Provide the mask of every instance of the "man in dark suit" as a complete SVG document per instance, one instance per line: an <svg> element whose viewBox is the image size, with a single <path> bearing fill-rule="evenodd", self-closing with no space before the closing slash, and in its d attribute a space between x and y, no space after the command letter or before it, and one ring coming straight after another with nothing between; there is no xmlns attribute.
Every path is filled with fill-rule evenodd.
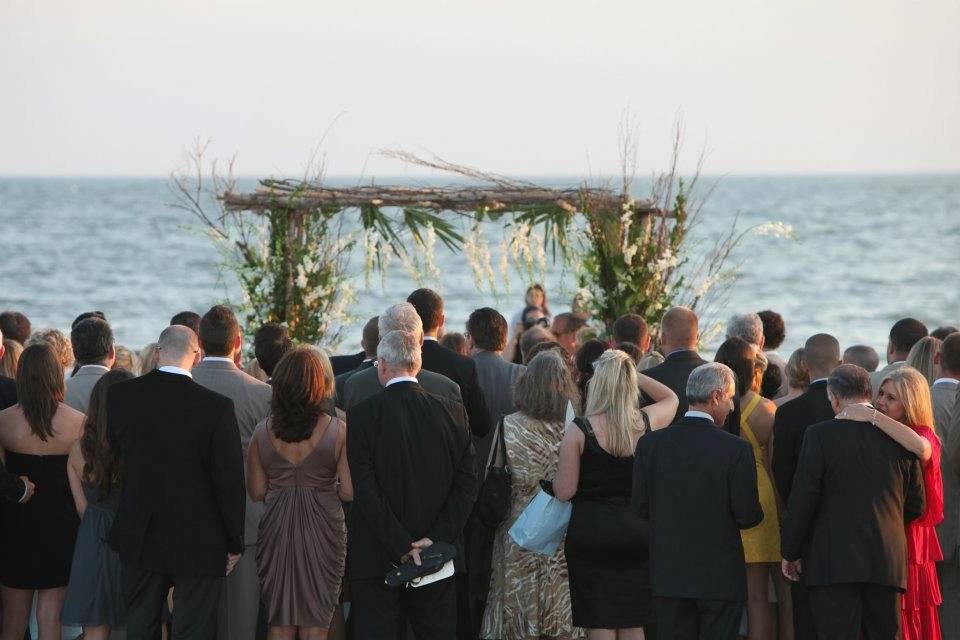
<svg viewBox="0 0 960 640"><path fill-rule="evenodd" d="M365 350L358 353L350 355L335 355L330 358L334 375L335 376L348 372L356 368L365 360L366 356Z"/></svg>
<svg viewBox="0 0 960 640"><path fill-rule="evenodd" d="M954 472L953 461L957 456L960 445L960 435L957 422L954 418L955 406L960 398L960 333L952 333L945 337L938 357L941 370L940 376L931 387L931 398L933 406L935 427L944 444L941 464L944 494L944 520L936 529L943 552L944 560L937 563L938 574L943 601L939 609L941 632L944 638L960 638L960 477Z"/></svg>
<svg viewBox="0 0 960 640"><path fill-rule="evenodd" d="M920 460L870 423L842 419L845 406L869 403L872 394L870 376L864 369L850 364L838 367L829 375L828 392L836 418L810 426L804 435L802 450L784 520L781 542L784 575L796 581L802 571L805 577L818 638L841 638L894 639L900 637L900 597L906 586L906 541L904 524L921 516L925 504Z"/></svg>
<svg viewBox="0 0 960 640"><path fill-rule="evenodd" d="M266 383L270 383L274 369L281 359L293 346L287 327L281 324L273 322L266 322L254 334L253 344L255 357L260 368L267 377Z"/></svg>
<svg viewBox="0 0 960 640"><path fill-rule="evenodd" d="M159 639L162 607L169 587L175 587L172 638L208 639L214 636L219 593L225 576L231 572L244 548L243 533L245 506L241 445L232 401L193 382L190 371L199 359L200 351L196 333L180 325L167 327L158 339L159 368L145 375L110 387L107 399L107 435L110 445L119 455L122 487L118 511L107 542L119 554L124 570L124 587L129 610L127 633L130 638Z"/></svg>
<svg viewBox="0 0 960 640"><path fill-rule="evenodd" d="M644 371L644 374L668 386L678 397L679 405L674 421L677 421L685 415L687 409L686 388L687 380L691 372L706 361L700 357L696 350L699 337L698 318L692 310L680 306L669 309L661 319L660 338L660 350L666 358L664 362Z"/></svg>
<svg viewBox="0 0 960 640"><path fill-rule="evenodd" d="M828 334L815 334L806 341L801 364L812 383L804 393L780 406L776 411L773 429L772 469L777 490L784 503L789 500L805 431L811 425L831 419L835 414L827 395L827 378L840 363L840 347L837 339ZM800 580L791 583L794 626L796 640L810 640L816 638L805 582L802 576Z"/></svg>
<svg viewBox="0 0 960 640"><path fill-rule="evenodd" d="M422 365L425 370L441 374L457 383L460 388L463 403L467 413L471 431L476 437L483 437L490 429L490 417L482 391L478 381L476 365L472 359L461 355L441 345L437 339L443 330L445 322L443 300L437 293L429 289L422 288L411 293L407 300L416 310L423 324L424 338L422 350Z"/></svg>
<svg viewBox="0 0 960 640"><path fill-rule="evenodd" d="M758 525L764 516L759 500L755 460L749 443L718 428L732 410L736 382L732 371L721 363L707 363L691 371L685 391L690 406L684 417L669 427L641 437L635 454L632 503L642 518L650 520L650 563L652 588L656 604L657 634L659 638L734 640L738 633L743 606L747 596L746 571L740 531Z"/></svg>
<svg viewBox="0 0 960 640"><path fill-rule="evenodd" d="M455 581L449 577L422 587L387 587L383 576L397 564L419 558L419 553L436 541L452 543L457 549L456 570L462 571L462 531L477 495L478 483L474 465L474 451L463 405L425 392L415 377L421 365L420 339L408 332L396 331L381 335L376 372L385 389L347 411L347 452L355 491L348 530L348 565L354 608L355 637L370 640L396 639L406 620L419 640L449 640L455 637L457 623Z"/></svg>
<svg viewBox="0 0 960 640"><path fill-rule="evenodd" d="M32 497L35 487L26 476L19 477L7 471L0 461L0 497L11 502L26 502ZM16 382L12 379L0 376L0 411L9 408L17 403ZM5 349L3 345L3 334L0 330L0 358L4 356Z"/></svg>
<svg viewBox="0 0 960 640"><path fill-rule="evenodd" d="M339 408L343 409L341 401L345 383L348 378L354 374L374 366L377 346L379 342L379 316L374 316L368 320L363 329L361 344L364 350L365 356L364 360L355 368L335 376L336 403Z"/></svg>

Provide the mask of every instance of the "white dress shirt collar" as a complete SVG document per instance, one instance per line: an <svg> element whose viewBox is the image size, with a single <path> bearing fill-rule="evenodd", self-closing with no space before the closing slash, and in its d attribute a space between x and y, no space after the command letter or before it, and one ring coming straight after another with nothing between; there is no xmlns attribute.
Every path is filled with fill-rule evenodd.
<svg viewBox="0 0 960 640"><path fill-rule="evenodd" d="M819 378L811 381L811 385L816 383L823 382L827 382L829 378L825 377L823 378Z"/></svg>
<svg viewBox="0 0 960 640"><path fill-rule="evenodd" d="M99 370L103 372L107 372L111 369L103 365L97 364L88 364L80 367L75 375L76 375L85 370L90 371Z"/></svg>
<svg viewBox="0 0 960 640"><path fill-rule="evenodd" d="M709 420L713 423L713 417L709 414L705 412L694 410L689 410L685 413L684 417L697 418L703 418Z"/></svg>
<svg viewBox="0 0 960 640"><path fill-rule="evenodd" d="M428 341L437 342L439 341L437 337L428 335L424 335L423 338L424 342Z"/></svg>
<svg viewBox="0 0 960 640"><path fill-rule="evenodd" d="M399 376L388 380L385 386L386 388L396 383L405 382L410 382L417 383L418 379L413 376Z"/></svg>
<svg viewBox="0 0 960 640"><path fill-rule="evenodd" d="M170 365L166 365L158 368L159 371L173 374L182 375L192 378L191 372L183 368Z"/></svg>
<svg viewBox="0 0 960 640"><path fill-rule="evenodd" d="M233 359L229 357L221 356L204 356L202 361L208 361L227 362L233 364L235 364Z"/></svg>
<svg viewBox="0 0 960 640"><path fill-rule="evenodd" d="M936 386L938 384L942 383L946 383L956 385L960 384L960 380L954 378L946 377L942 377L935 380L932 386Z"/></svg>

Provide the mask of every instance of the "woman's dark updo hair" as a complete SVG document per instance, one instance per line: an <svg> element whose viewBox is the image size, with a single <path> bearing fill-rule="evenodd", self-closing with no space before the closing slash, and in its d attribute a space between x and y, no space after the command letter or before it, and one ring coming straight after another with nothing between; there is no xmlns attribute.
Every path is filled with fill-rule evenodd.
<svg viewBox="0 0 960 640"><path fill-rule="evenodd" d="M270 427L275 436L284 442L293 443L305 441L311 437L321 415L329 411L329 401L333 396L334 383L331 366L325 354L316 348L308 346L298 346L286 353L275 368L271 380L273 389L270 407Z"/></svg>
<svg viewBox="0 0 960 640"><path fill-rule="evenodd" d="M107 497L119 482L119 462L117 454L113 452L107 440L106 427L106 415L107 395L109 388L116 383L134 378L134 375L124 368L110 370L100 378L92 389L87 417L85 421L83 434L80 441L80 446L84 461L82 476L83 482L96 488L102 497Z"/></svg>
<svg viewBox="0 0 960 640"><path fill-rule="evenodd" d="M714 361L724 364L733 371L736 381L736 392L733 400L735 409L728 415L724 428L731 433L739 435L740 431L741 397L751 389L755 368L755 347L741 338L737 337L730 337L717 350Z"/></svg>

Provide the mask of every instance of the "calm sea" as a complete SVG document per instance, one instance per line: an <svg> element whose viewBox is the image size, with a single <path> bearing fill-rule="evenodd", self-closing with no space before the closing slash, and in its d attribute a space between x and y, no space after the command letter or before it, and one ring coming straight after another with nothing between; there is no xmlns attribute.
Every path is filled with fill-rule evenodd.
<svg viewBox="0 0 960 640"><path fill-rule="evenodd" d="M733 257L743 271L720 315L771 308L785 315L789 335L782 351L788 353L813 332L826 331L837 335L843 345L869 343L882 352L890 324L904 315L919 317L931 327L960 323L960 286L957 279L960 232L960 175L906 175L898 176L766 177L727 177L720 181L704 210L696 235L708 242L727 229L738 212L743 226L775 220L793 226L795 238L750 237ZM66 330L77 313L96 308L105 311L121 344L137 348L155 339L173 313L187 308L201 311L218 301L239 298L236 283L218 267L219 255L188 214L168 206L172 199L165 179L95 178L0 178L0 308L25 311L36 327L53 326ZM478 291L465 257L436 250L444 281L427 284L441 290L447 302L448 330L460 330L469 311L479 306L496 306L508 317L522 306L523 276L512 274L511 293L495 296ZM398 267L387 276L385 289L377 276L365 290L362 275L356 276L358 325L347 332L342 351L355 349L362 320L403 297L417 285ZM553 312L567 307L573 290L572 278L556 267L545 277Z"/></svg>

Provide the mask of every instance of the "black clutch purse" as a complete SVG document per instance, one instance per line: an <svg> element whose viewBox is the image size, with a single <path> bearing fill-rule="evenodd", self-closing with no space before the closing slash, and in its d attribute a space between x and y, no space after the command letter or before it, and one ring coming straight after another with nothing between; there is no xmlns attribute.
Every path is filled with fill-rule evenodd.
<svg viewBox="0 0 960 640"><path fill-rule="evenodd" d="M445 564L453 560L456 555L456 548L451 544L444 542L435 542L420 552L421 564L417 565L411 561L396 567L383 576L386 586L397 587L425 577L442 569Z"/></svg>
<svg viewBox="0 0 960 640"><path fill-rule="evenodd" d="M485 469L486 473L478 493L476 504L476 514L482 524L491 528L495 528L501 524L509 513L511 504L512 478L506 452L503 430L504 423L502 416L496 428L491 449Z"/></svg>

